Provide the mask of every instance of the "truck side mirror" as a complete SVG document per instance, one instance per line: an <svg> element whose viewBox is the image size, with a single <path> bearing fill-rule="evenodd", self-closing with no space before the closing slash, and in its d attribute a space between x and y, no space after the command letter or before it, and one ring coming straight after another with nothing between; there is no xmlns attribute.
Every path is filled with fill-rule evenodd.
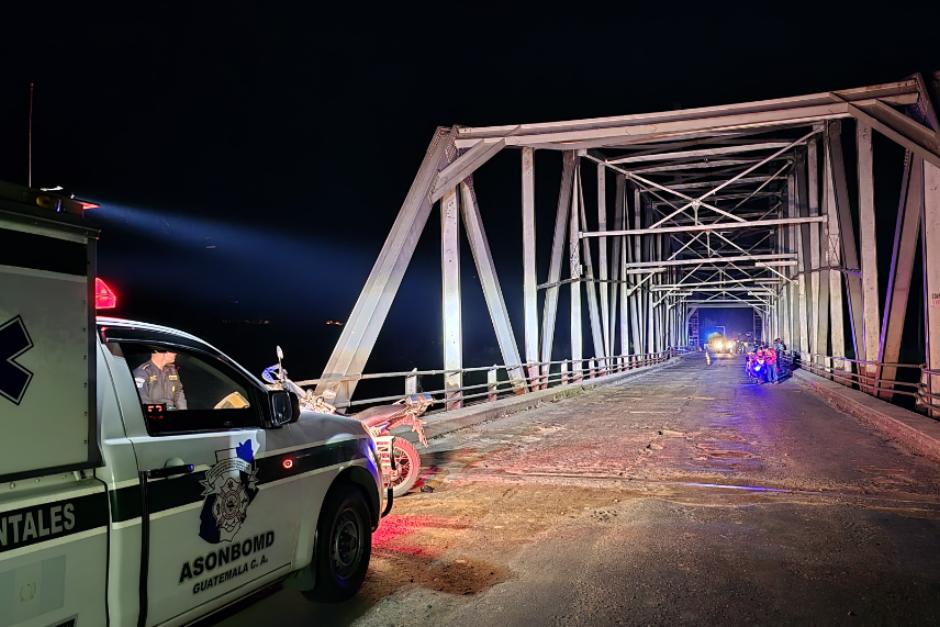
<svg viewBox="0 0 940 627"><path fill-rule="evenodd" d="M273 390L269 392L270 406L270 416L266 427L273 428L278 428L290 423L295 422L299 419L300 411L299 400L290 392L283 390Z"/></svg>

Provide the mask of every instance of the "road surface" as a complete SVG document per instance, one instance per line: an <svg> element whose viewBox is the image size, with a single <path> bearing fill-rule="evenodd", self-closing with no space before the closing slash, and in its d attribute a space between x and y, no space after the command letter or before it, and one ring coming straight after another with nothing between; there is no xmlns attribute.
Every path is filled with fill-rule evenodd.
<svg viewBox="0 0 940 627"><path fill-rule="evenodd" d="M477 426L435 440L426 455L425 488L399 500L376 536L371 571L358 598L338 606L313 605L292 589L278 589L245 603L216 622L224 627L327 625L501 625L904 624L940 625L940 467L895 446L853 419L832 409L791 379L775 386L746 384L739 358L723 358L707 369L701 356L689 356L676 366L648 373L623 383Z"/></svg>

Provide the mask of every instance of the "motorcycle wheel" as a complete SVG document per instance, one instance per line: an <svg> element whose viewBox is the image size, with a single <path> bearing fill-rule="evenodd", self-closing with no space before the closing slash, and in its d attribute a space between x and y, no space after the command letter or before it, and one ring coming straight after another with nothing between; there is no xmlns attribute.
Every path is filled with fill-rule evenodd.
<svg viewBox="0 0 940 627"><path fill-rule="evenodd" d="M396 473L388 486L393 488L394 497L398 498L406 494L415 484L419 476L421 464L418 452L414 445L402 438L395 438L394 448L392 452L395 461Z"/></svg>

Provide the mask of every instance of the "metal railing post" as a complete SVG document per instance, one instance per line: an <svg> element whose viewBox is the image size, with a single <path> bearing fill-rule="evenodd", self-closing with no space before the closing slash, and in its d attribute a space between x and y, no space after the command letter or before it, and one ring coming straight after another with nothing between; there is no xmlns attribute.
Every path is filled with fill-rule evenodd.
<svg viewBox="0 0 940 627"><path fill-rule="evenodd" d="M498 394L497 364L494 364L487 372L487 387L488 395L487 397L489 401L496 401Z"/></svg>

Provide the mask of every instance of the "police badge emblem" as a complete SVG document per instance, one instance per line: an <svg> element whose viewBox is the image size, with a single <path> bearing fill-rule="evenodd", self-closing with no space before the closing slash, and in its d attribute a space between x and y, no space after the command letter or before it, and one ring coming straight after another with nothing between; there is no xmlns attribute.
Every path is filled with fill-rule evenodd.
<svg viewBox="0 0 940 627"><path fill-rule="evenodd" d="M252 440L240 443L236 448L216 451L216 462L206 473L205 479L201 480L205 499L200 516L200 537L213 544L233 540L247 517L247 509L257 494L257 470L254 463Z"/></svg>

